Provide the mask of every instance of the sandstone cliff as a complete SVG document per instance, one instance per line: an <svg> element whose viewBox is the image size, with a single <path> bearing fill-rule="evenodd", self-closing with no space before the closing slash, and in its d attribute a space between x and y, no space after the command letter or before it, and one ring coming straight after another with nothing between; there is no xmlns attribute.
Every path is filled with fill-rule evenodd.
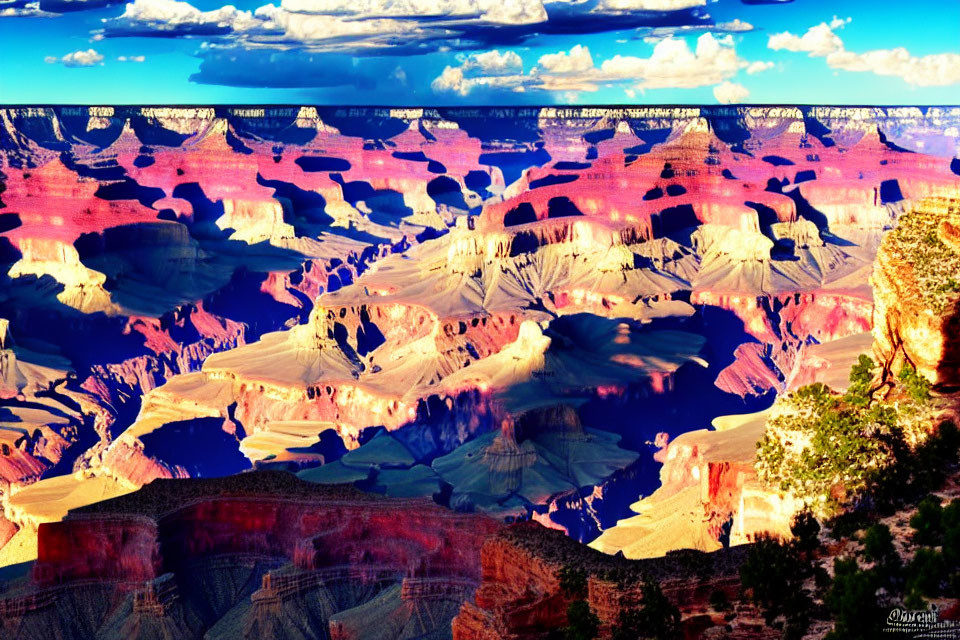
<svg viewBox="0 0 960 640"><path fill-rule="evenodd" d="M874 353L887 370L898 370L904 361L910 362L920 373L942 390L954 390L960 387L960 266L960 196L945 198L930 198L919 201L900 220L897 228L883 239L871 279L875 293L874 324Z"/></svg>
<svg viewBox="0 0 960 640"><path fill-rule="evenodd" d="M739 565L744 555L743 549L728 549L709 554L695 551L679 551L653 560L631 561L597 552L579 544L560 532L532 523L520 523L493 536L484 544L481 554L483 578L473 603L466 602L453 622L453 640L507 640L548 637L567 624L566 610L571 599L561 590L559 573L565 567L583 570L587 575L587 602L600 619L602 639L608 637L622 610L638 602L640 586L645 576L657 580L667 598L681 609L684 635L688 638L703 638L708 629L727 626L722 614L712 611L709 601L714 592L721 592L731 601L737 601L739 586ZM764 628L750 608L738 606L738 617L729 628L732 638L779 638L775 631Z"/></svg>

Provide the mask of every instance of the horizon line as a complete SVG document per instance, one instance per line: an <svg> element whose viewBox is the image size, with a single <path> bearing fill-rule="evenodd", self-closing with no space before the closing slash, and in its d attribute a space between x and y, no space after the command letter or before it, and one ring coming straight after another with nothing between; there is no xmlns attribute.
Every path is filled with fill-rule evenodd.
<svg viewBox="0 0 960 640"><path fill-rule="evenodd" d="M785 107L885 108L960 108L960 104L927 104L905 103L874 104L858 103L747 103L725 104L687 103L660 103L638 104L616 103L605 104L601 103L568 105L558 104L480 104L476 105L396 104L330 104L292 103L153 103L149 102L133 103L25 103L0 103L0 109L25 108L62 108L66 107L83 108L99 107L134 108L166 107L173 108L292 108L309 107L325 109L350 108L365 109L543 109L547 108L568 109L632 109L655 108L705 108L709 109L732 108Z"/></svg>

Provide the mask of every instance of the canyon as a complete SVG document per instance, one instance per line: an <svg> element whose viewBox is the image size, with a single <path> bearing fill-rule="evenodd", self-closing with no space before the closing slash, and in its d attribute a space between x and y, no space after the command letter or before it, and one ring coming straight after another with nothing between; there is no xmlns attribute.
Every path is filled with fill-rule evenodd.
<svg viewBox="0 0 960 640"><path fill-rule="evenodd" d="M515 637L560 626L565 607L555 574L563 564L536 550L557 545L592 566L589 600L609 632L621 595L603 576L616 569L664 576L664 593L680 602L689 638L722 621L706 602L715 589L735 597L737 547L764 533L787 534L797 504L757 483L752 462L775 398L814 381L845 389L850 364L870 351L890 370L907 360L945 392L957 385L956 320L954 284L934 285L957 270L960 109L784 107L605 109L424 109L65 107L0 109L0 562L17 575L0 596L21 638L53 623L61 637L262 637L295 637L304 627L330 638L366 637L384 624L399 638L451 633L457 638ZM57 598L79 611L74 624L44 608ZM700 583L682 567L706 562L715 568ZM910 244L903 234L929 227L936 237ZM462 549L446 548L460 526L470 529ZM391 557L379 557L376 540L396 540ZM106 595L97 603L82 592L91 584ZM760 622L737 637L766 637ZM238 493L223 497L216 478ZM147 497L166 507L142 509Z"/></svg>

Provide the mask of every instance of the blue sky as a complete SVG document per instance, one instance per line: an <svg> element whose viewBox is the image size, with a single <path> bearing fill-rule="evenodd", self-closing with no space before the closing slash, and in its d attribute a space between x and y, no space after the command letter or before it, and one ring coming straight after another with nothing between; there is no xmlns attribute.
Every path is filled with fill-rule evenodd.
<svg viewBox="0 0 960 640"><path fill-rule="evenodd" d="M75 103L87 104L284 103L413 105L478 104L706 104L727 103L880 104L960 104L960 4L955 0L916 0L909 2L798 0L757 4L736 0L239 0L231 6L220 0L135 0L104 5L106 0L0 0L0 104Z"/></svg>

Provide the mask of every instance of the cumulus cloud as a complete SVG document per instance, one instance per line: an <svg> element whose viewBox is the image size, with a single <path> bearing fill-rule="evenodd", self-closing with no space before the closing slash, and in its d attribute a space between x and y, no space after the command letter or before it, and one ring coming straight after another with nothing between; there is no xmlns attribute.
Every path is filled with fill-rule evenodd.
<svg viewBox="0 0 960 640"><path fill-rule="evenodd" d="M568 52L561 51L556 53L543 55L538 62L538 68L552 74L566 74L589 71L593 69L594 63L588 47L577 44Z"/></svg>
<svg viewBox="0 0 960 640"><path fill-rule="evenodd" d="M711 27L715 24L701 8L707 0L286 0L262 6L255 11L241 11L230 5L203 12L185 0L133 0L119 17L105 19L104 33L110 37L151 35L155 37L202 36L222 37L215 44L231 43L249 48L286 48L297 46L314 50L379 56L388 47L391 55L418 54L447 49L490 49L503 42L519 43L535 35L581 34L641 28L696 26ZM744 30L750 25L734 20L730 29Z"/></svg>
<svg viewBox="0 0 960 640"><path fill-rule="evenodd" d="M122 55L117 57L117 61L122 62L135 62L140 63L145 61L145 55L131 56L124 56Z"/></svg>
<svg viewBox="0 0 960 640"><path fill-rule="evenodd" d="M695 48L691 50L686 40L670 38L659 42L649 58L617 55L603 62L600 67L601 75L607 78L637 82L637 88L688 88L716 84L736 74L738 70L749 65L736 52L732 39L728 36L717 38L708 32L699 37Z"/></svg>
<svg viewBox="0 0 960 640"><path fill-rule="evenodd" d="M464 57L462 66L463 70L476 70L486 75L508 75L521 72L523 64L520 56L515 51L506 51L502 53L497 49L489 51L473 54Z"/></svg>
<svg viewBox="0 0 960 640"><path fill-rule="evenodd" d="M48 56L44 58L44 63L51 64L60 63L67 67L88 67L103 64L104 56L91 48L87 50L81 50L69 53L60 58L53 56Z"/></svg>
<svg viewBox="0 0 960 640"><path fill-rule="evenodd" d="M840 18L835 15L832 19L829 24L830 28L833 29L841 28L848 24L852 21L851 17L844 18Z"/></svg>
<svg viewBox="0 0 960 640"><path fill-rule="evenodd" d="M850 18L842 19L835 17L828 23L824 22L810 28L801 36L787 32L771 35L767 43L770 49L809 53L809 57L823 57L830 68L854 72L870 72L878 75L898 77L915 86L943 86L960 83L960 53L933 54L917 57L904 48L880 49L859 53L846 50L843 41L834 31L850 22Z"/></svg>
<svg viewBox="0 0 960 640"><path fill-rule="evenodd" d="M920 57L913 56L906 48L899 48L875 50L859 54L843 50L832 53L827 56L827 63L831 68L857 72L870 72L879 75L900 77L910 84L918 86L943 86L960 83L960 54L953 53L928 55Z"/></svg>
<svg viewBox="0 0 960 640"><path fill-rule="evenodd" d="M28 2L24 0L0 0L0 17L52 17L58 15L42 10L39 2Z"/></svg>
<svg viewBox="0 0 960 640"><path fill-rule="evenodd" d="M775 50L785 50L795 52L807 52L812 57L816 56L820 57L828 55L833 52L843 49L843 43L840 37L835 34L830 25L824 22L810 28L801 37L789 32L778 33L770 36L768 40L768 48Z"/></svg>
<svg viewBox="0 0 960 640"><path fill-rule="evenodd" d="M476 87L486 85L485 78L470 78L465 75L463 67L456 67L446 66L441 74L432 81L431 87L435 93L454 93L461 96L466 96Z"/></svg>
<svg viewBox="0 0 960 640"><path fill-rule="evenodd" d="M650 45L667 38L700 32L725 33L742 33L752 31L756 28L751 23L738 19L730 21L717 23L707 22L700 24L689 24L673 26L663 26L639 29L637 35ZM625 43L626 40L617 42Z"/></svg>
<svg viewBox="0 0 960 640"><path fill-rule="evenodd" d="M739 84L726 81L714 87L713 94L716 100L722 104L732 104L744 102L749 95L749 90Z"/></svg>
<svg viewBox="0 0 960 640"><path fill-rule="evenodd" d="M698 37L695 48L691 49L686 40L670 38L660 41L649 58L617 55L602 61L598 67L587 46L577 45L569 50L543 55L529 74L495 75L474 73L466 64L457 67L449 66L432 82L432 88L438 93L453 92L464 97L477 88L523 91L528 90L594 92L602 85L627 85L632 89L675 88L690 88L720 84L751 64L737 55L733 40L728 36L718 38L708 33Z"/></svg>
<svg viewBox="0 0 960 640"><path fill-rule="evenodd" d="M244 86L288 87L292 81L286 72L277 72L276 58L287 51L299 51L305 61L313 55L346 56L348 62L336 72L301 78L304 87L331 82L346 75L368 75L366 67L381 64L371 59L445 52L483 52L459 58L438 77L419 80L433 85L439 92L463 95L480 86L520 92L532 89L579 91L594 91L598 82L626 83L623 78L604 79L610 74L594 64L585 47L549 57L525 74L518 53L503 50L504 45L516 47L533 37L650 29L662 35L661 41L676 42L672 34L711 30L711 37L725 47L732 44L715 34L744 32L754 28L742 19L716 24L705 9L709 0L275 0L252 11L229 5L210 10L199 10L191 0L131 0L117 17L104 19L100 36L114 38L133 36L168 37L203 37L201 71L192 78L196 81ZM663 61L655 56L650 63L648 86L656 86ZM248 65L230 70L227 63L241 52ZM318 63L296 61L295 67L315 75ZM703 80L700 84L715 84L727 78L726 71ZM406 71L414 76L425 73L407 65ZM114 0L40 0L66 2ZM379 81L389 78L389 70Z"/></svg>
<svg viewBox="0 0 960 640"><path fill-rule="evenodd" d="M492 50L492 51L460 56L461 65L457 66L447 66L440 75L432 81L431 87L435 93L451 93L465 97L476 87L504 87L522 91L523 63L521 57L514 51L506 51Z"/></svg>
<svg viewBox="0 0 960 640"><path fill-rule="evenodd" d="M231 5L210 11L200 11L187 2L179 0L135 0L125 6L124 12L118 17L104 20L107 26L106 34L144 35L149 34L161 35L165 33L176 34L212 35L243 32L261 27L262 21L255 18L250 11L242 11Z"/></svg>
<svg viewBox="0 0 960 640"><path fill-rule="evenodd" d="M746 69L747 74L753 75L754 74L763 72L772 68L775 66L773 62L767 61L756 61L748 65Z"/></svg>

